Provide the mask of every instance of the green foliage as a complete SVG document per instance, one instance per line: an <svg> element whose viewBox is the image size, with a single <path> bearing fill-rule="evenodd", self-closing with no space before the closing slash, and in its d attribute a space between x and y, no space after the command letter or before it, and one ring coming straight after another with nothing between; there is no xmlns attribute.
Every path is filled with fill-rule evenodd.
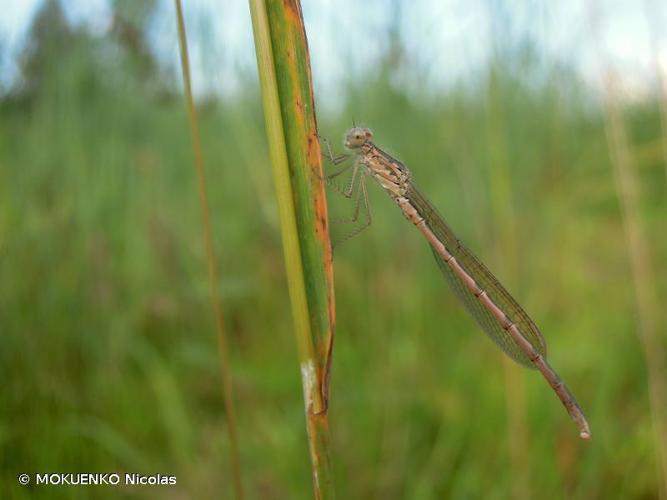
<svg viewBox="0 0 667 500"><path fill-rule="evenodd" d="M206 277L200 271L203 252L189 141L182 101L153 91L127 69L128 52L112 56L84 38L72 46L56 48L62 64L44 65L38 92L11 96L0 104L0 365L4 382L0 397L0 490L2 498L118 497L118 490L20 487L15 479L19 472L104 471L175 474L181 494L202 499L231 491L223 426L215 340L211 333ZM499 65L476 85L439 95L412 94L384 79L352 83L339 116L320 116L320 132L336 143L353 116L374 129L377 141L410 166L419 185L473 249L486 261L495 253L488 180L495 159L485 135L489 113L486 88L491 80L503 107L503 127L517 228L517 276L508 276L501 262L491 266L536 320L547 338L550 358L577 395L592 422L593 442L581 443L558 402L536 374L525 370L530 489L544 498L653 498L657 491L643 357L635 334L636 318L620 218L600 115L577 80L558 68L539 84L526 72ZM513 476L509 468L505 398L500 357L447 290L424 242L379 190L371 190L374 226L336 250L337 339L333 365L331 427L336 486L341 498L395 497L418 498L509 498ZM232 348L244 469L252 498L308 498L312 495L298 366L257 88L250 84L239 98L207 103L200 113L216 247L220 249L221 288ZM642 207L656 264L665 262L663 167L659 161L657 107L651 103L628 112L645 200ZM152 499L165 491L142 487L129 494ZM332 216L346 215L351 207L333 199ZM657 266L659 292L667 291L664 272Z"/></svg>

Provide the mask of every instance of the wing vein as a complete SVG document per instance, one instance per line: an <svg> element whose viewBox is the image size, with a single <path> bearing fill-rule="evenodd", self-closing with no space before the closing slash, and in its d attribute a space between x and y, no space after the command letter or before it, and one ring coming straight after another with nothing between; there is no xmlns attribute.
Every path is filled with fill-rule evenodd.
<svg viewBox="0 0 667 500"><path fill-rule="evenodd" d="M546 343L539 329L528 315L490 271L457 237L432 204L411 185L405 195L424 219L431 230L464 269L487 294L490 298L518 328L522 335L528 340L535 350L546 359ZM534 368L529 358L501 325L434 249L432 249L436 261L455 294L488 337L513 359L526 367Z"/></svg>

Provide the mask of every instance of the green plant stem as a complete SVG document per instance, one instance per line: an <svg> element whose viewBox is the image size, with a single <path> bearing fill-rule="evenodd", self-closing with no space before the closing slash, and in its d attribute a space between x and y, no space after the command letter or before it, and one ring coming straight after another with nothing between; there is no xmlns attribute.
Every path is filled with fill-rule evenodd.
<svg viewBox="0 0 667 500"><path fill-rule="evenodd" d="M308 52L299 1L283 2L250 0L250 6L268 142L280 219L285 264L303 385L315 498L334 498L330 459L328 421L328 390L334 322L333 277L325 195L323 186L320 148L316 128Z"/></svg>

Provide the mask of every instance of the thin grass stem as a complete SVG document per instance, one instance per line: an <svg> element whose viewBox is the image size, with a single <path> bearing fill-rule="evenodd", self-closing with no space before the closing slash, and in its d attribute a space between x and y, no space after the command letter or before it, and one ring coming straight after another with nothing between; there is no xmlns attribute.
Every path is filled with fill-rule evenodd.
<svg viewBox="0 0 667 500"><path fill-rule="evenodd" d="M182 73L194 154L194 164L197 177L204 243L206 249L208 278L210 291L210 295L216 326L222 381L222 389L227 421L227 428L230 446L230 458L232 466L232 473L236 498L240 500L244 498L239 449L235 408L234 403L229 351L225 334L221 300L218 287L219 279L218 268L213 245L203 157L197 116L192 93L187 41L182 8L180 0L175 0L179 39Z"/></svg>
<svg viewBox="0 0 667 500"><path fill-rule="evenodd" d="M616 189L620 206L626 246L633 280L638 318L636 333L643 349L648 375L649 400L655 447L659 495L661 499L667 499L667 368L663 354L664 350L658 333L659 313L659 306L653 279L654 273L649 250L649 244L645 233L640 206L641 194L627 131L622 116L621 105L619 101L619 82L613 71L605 64L602 82L604 91L603 98L605 129ZM591 23L599 61L604 62L599 29L599 20L594 9L598 5L591 1L589 6Z"/></svg>

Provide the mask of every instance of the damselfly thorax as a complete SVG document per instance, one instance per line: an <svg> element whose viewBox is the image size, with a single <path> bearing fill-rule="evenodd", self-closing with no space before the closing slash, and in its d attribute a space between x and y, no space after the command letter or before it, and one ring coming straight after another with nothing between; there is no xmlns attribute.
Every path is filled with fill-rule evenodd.
<svg viewBox="0 0 667 500"><path fill-rule="evenodd" d="M411 177L411 173L405 165L392 157L369 141L362 145L359 149L360 161L367 169L368 174L376 180L385 191L393 198L404 197L407 192Z"/></svg>

